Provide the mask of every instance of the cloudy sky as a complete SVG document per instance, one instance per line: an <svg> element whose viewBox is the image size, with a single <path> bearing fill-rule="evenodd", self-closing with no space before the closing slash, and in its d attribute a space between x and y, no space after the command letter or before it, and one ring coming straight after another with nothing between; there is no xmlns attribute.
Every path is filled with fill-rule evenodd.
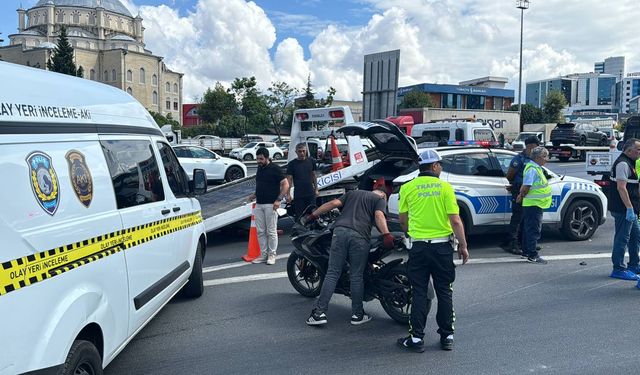
<svg viewBox="0 0 640 375"><path fill-rule="evenodd" d="M400 86L426 82L456 84L460 81L490 75L504 76L509 79L508 87L517 90L519 57L520 11L512 0L177 0L121 0L135 14L140 14L144 20L146 47L162 57L171 69L184 73L185 102L195 99L218 81L228 84L236 77L255 76L263 89L276 79L302 89L309 73L317 92L322 93L331 85L337 90L336 98L361 100L363 55L388 50L401 49ZM640 7L638 0L532 0L524 21L523 85L527 81L572 73L592 71L594 62L610 56L626 55L626 72L640 72L640 34L635 30ZM16 32L17 18L15 10L21 4L26 8L34 5L36 0L1 0L0 5L0 38Z"/></svg>

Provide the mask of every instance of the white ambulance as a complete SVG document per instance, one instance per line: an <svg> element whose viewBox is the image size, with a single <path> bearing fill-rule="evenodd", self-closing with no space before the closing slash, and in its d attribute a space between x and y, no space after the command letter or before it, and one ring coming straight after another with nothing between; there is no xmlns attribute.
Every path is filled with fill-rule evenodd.
<svg viewBox="0 0 640 375"><path fill-rule="evenodd" d="M37 69L0 62L0 165L2 206L0 212L0 329L1 334L0 374L38 373L75 374L101 374L102 370L174 295L181 291L188 297L198 297L203 293L202 261L206 247L206 237L199 204L194 195L206 190L206 177L203 170L197 170L192 188L172 149L146 110L133 98L121 90L100 83Z"/></svg>

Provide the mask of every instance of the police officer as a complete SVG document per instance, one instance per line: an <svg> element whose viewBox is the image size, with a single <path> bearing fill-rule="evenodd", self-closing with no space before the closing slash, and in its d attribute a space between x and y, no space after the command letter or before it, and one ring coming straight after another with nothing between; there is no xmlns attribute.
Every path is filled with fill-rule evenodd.
<svg viewBox="0 0 640 375"><path fill-rule="evenodd" d="M547 264L547 261L538 255L537 241L540 239L542 224L543 210L548 209L552 204L552 190L548 183L546 176L542 167L547 161L549 153L547 149L543 147L535 147L531 152L530 156L531 160L526 165L524 171L523 182L518 195L516 198L516 202L522 205L523 219L523 233L522 248L523 256L527 256L527 261L536 264Z"/></svg>
<svg viewBox="0 0 640 375"><path fill-rule="evenodd" d="M439 327L440 341L442 350L453 350L453 323L455 318L452 301L452 284L455 279L455 267L453 261L454 243L453 232L459 242L457 251L464 264L469 259L463 224L459 214L459 210L452 185L438 178L442 170L440 155L434 150L428 149L420 154L420 173L418 177L404 184L400 189L399 220L404 231L408 233L410 244L408 266L408 277L411 285L412 301L410 320L409 336L398 339L397 344L404 349L416 352L424 352L424 329L428 313L427 304L428 283L431 276L438 301L436 320Z"/></svg>
<svg viewBox="0 0 640 375"><path fill-rule="evenodd" d="M539 139L535 136L530 136L525 141L525 149L519 154L514 157L511 162L506 177L511 185L510 190L512 198L511 201L512 213L508 229L507 239L499 246L506 251L518 255L522 255L521 244L518 237L521 233L521 225L523 217L523 211L521 203L515 202L522 185L524 170L526 165L530 160L530 153L534 148L539 146Z"/></svg>

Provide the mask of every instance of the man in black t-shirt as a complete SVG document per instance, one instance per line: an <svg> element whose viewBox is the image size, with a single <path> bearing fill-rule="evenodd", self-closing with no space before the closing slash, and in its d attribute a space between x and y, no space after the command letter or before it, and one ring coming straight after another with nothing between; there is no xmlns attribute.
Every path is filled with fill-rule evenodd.
<svg viewBox="0 0 640 375"><path fill-rule="evenodd" d="M294 196L293 201L290 192L287 197L287 201L292 201L296 219L301 216L305 208L316 203L316 197L318 193L317 186L317 182L315 172L316 168L315 161L307 155L307 147L305 143L300 143L296 145L296 152L297 158L290 161L287 166L287 170L286 174L289 185L295 187Z"/></svg>
<svg viewBox="0 0 640 375"><path fill-rule="evenodd" d="M276 211L280 206L280 202L288 193L289 185L287 180L280 167L270 161L268 148L259 148L256 152L256 159L258 166L256 177L256 192L249 197L250 201L256 200L256 206L254 212L255 222L261 254L253 263L267 263L269 266L275 264L277 245L278 247L277 224L278 215Z"/></svg>
<svg viewBox="0 0 640 375"><path fill-rule="evenodd" d="M385 238L383 244L385 248L394 248L394 239L387 227L385 215L386 209L386 193L382 190L367 191L363 190L354 190L321 206L305 218L307 222L315 220L318 216L335 208L342 208L341 214L335 222L334 226L327 273L324 279L319 297L315 304L311 314L306 323L313 326L323 325L327 323L326 311L342 271L345 261L349 257L350 273L350 284L352 304L352 311L351 324L358 325L368 322L372 318L364 312L363 305L364 286L363 275L367 263L370 246L370 240L371 230L374 223Z"/></svg>

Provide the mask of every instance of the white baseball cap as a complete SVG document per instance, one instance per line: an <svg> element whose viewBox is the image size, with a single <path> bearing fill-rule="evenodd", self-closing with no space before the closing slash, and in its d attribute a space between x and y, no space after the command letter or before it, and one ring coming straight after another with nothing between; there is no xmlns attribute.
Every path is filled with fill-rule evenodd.
<svg viewBox="0 0 640 375"><path fill-rule="evenodd" d="M432 149L428 149L422 152L421 152L419 156L420 160L419 159L419 164L429 164L441 161L442 159L438 153L434 150Z"/></svg>

